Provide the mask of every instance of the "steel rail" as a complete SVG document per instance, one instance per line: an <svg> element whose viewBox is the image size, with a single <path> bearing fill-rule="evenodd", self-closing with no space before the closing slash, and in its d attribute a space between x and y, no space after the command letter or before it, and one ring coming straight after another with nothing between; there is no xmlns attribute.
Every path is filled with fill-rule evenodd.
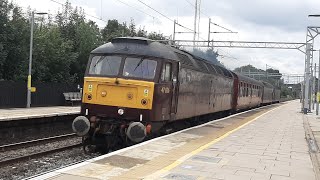
<svg viewBox="0 0 320 180"><path fill-rule="evenodd" d="M29 160L31 159L41 157L50 154L62 151L69 149L76 148L74 147L79 147L83 144L79 143L77 144L72 145L61 147L62 148L58 148L51 150L43 151L38 153L34 153L23 156L11 158L4 160L0 161L0 167L1 167L12 164L17 163L23 161Z"/></svg>
<svg viewBox="0 0 320 180"><path fill-rule="evenodd" d="M58 140L71 137L77 135L74 133L69 133L71 134L67 134L56 136L44 138L33 140L21 142L11 144L1 145L0 148L0 152L4 152L5 151L14 149L18 148L22 146L38 144L46 142L46 141L49 142Z"/></svg>

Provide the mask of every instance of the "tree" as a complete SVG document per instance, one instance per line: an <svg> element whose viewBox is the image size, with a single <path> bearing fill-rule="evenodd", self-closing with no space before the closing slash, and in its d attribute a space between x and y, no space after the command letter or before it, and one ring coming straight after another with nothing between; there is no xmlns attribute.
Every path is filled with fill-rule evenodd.
<svg viewBox="0 0 320 180"><path fill-rule="evenodd" d="M8 34L10 31L8 26L9 18L9 14L13 8L13 5L6 0L2 0L1 2L0 0L0 79L1 79L5 78L2 76L5 74L4 69L4 65L7 58L8 50Z"/></svg>
<svg viewBox="0 0 320 180"><path fill-rule="evenodd" d="M84 74L88 60L90 52L94 49L102 44L102 39L98 26L92 21L88 21L90 22L81 22L76 30L76 34L75 35L79 44L78 45L77 51L78 57L76 61L72 63L71 69L70 73L74 75L76 79L75 78L76 82L81 82L84 76Z"/></svg>
<svg viewBox="0 0 320 180"><path fill-rule="evenodd" d="M268 73L273 75L277 75L272 78L276 79L281 79L282 75L279 71L280 70L276 70L271 68L270 68L265 71Z"/></svg>
<svg viewBox="0 0 320 180"><path fill-rule="evenodd" d="M133 19L131 19L130 24L128 30L129 28L129 36L134 37L132 36L136 36L136 27Z"/></svg>
<svg viewBox="0 0 320 180"><path fill-rule="evenodd" d="M147 37L147 32L143 26L143 28L139 27L138 31L136 32L136 36L141 37Z"/></svg>
<svg viewBox="0 0 320 180"><path fill-rule="evenodd" d="M0 43L3 49L0 53L0 70L1 78L8 80L15 80L26 79L27 65L28 61L30 36L30 23L23 16L20 8L15 6L12 4L7 4L7 13L11 15L7 17L6 22L4 27L0 31ZM23 74L25 76L22 78Z"/></svg>
<svg viewBox="0 0 320 180"><path fill-rule="evenodd" d="M37 35L34 40L35 44L34 51L34 57L33 80L40 82L74 82L75 77L71 73L70 75L71 64L75 62L77 57L77 53L73 52L73 45L72 41L62 38L61 33L58 27L47 27L41 30L36 31Z"/></svg>
<svg viewBox="0 0 320 180"><path fill-rule="evenodd" d="M255 79L267 82L275 86L279 87L281 86L281 82L280 80L282 76L282 75L279 71L279 70L272 69L268 69L265 71L261 69L259 69L249 64L249 65L239 67L234 69L234 72L245 74ZM272 73L272 77L267 75L271 73Z"/></svg>
<svg viewBox="0 0 320 180"><path fill-rule="evenodd" d="M215 64L222 66L222 65L217 59L218 55L217 52L216 52L211 48L209 48L205 51L203 51L199 49L193 48L195 49L192 49L191 53L197 56L212 62Z"/></svg>
<svg viewBox="0 0 320 180"><path fill-rule="evenodd" d="M150 32L152 33L149 33L147 37L150 39L155 40L166 40L166 39L162 33Z"/></svg>
<svg viewBox="0 0 320 180"><path fill-rule="evenodd" d="M126 22L120 23L117 19L109 20L104 28L100 30L96 23L85 18L84 10L80 8L73 8L68 0L62 10L54 17L48 14L48 19L38 19L36 16L34 27L33 65L32 70L33 81L48 82L63 82L78 83L82 81L90 53L94 49L104 43L111 41L112 38L122 36L135 36L146 37L157 40L165 40L164 35L153 32L148 34L146 29L141 27L136 31L136 26L132 18L128 26ZM0 79L17 81L21 80L26 81L28 72L30 33L30 21L31 11L26 17L22 12L19 6L9 3L8 0L0 0Z"/></svg>
<svg viewBox="0 0 320 180"><path fill-rule="evenodd" d="M72 52L77 53L77 59L73 62L71 62L70 74L72 75L71 82L82 82L87 63L89 55L92 50L97 47L103 43L102 39L103 35L110 33L106 32L101 35L100 30L96 24L92 21L86 21L83 9L74 8L74 11L69 1L65 5L64 10L56 15L56 21L60 31L61 31L61 36L72 43Z"/></svg>
<svg viewBox="0 0 320 180"><path fill-rule="evenodd" d="M102 33L103 40L107 41L105 42L110 42L113 38L117 37L126 36L130 34L129 30L126 25L125 23L121 24L115 19L111 20L108 20L108 22L104 29L103 29L101 33Z"/></svg>

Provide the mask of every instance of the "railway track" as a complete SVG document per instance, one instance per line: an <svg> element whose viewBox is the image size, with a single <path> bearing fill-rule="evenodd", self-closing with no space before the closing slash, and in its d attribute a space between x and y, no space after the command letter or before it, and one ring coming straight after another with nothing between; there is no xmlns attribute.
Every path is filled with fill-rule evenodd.
<svg viewBox="0 0 320 180"><path fill-rule="evenodd" d="M50 154L54 153L59 152L81 146L81 143L75 143L77 144L73 144L65 146L47 150L36 152L28 153L25 155L21 155L17 157L9 157L5 156L1 158L0 159L0 167L5 166L23 161L29 160L35 158L41 157ZM4 145L0 146L0 152L3 153L7 151L11 151L18 150L28 147L32 147L34 146L46 144L51 142L60 141L70 138L75 137L77 136L73 133L69 134L68 134L56 136L45 138L34 140L16 143Z"/></svg>
<svg viewBox="0 0 320 180"><path fill-rule="evenodd" d="M11 144L3 145L0 146L0 152L4 152L5 151L17 149L24 146L30 146L42 143L48 143L48 142L60 140L72 137L76 137L76 135L75 133L72 133L68 134L56 136L44 138L33 140L27 141L16 143Z"/></svg>

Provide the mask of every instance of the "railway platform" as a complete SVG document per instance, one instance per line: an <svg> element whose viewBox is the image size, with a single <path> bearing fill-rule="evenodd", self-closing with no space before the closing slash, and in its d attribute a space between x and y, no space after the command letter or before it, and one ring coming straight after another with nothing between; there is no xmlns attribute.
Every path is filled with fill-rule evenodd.
<svg viewBox="0 0 320 180"><path fill-rule="evenodd" d="M320 130L319 119L313 114L304 115L300 113L300 105L298 100L263 107L234 115L198 126L157 138L98 157L87 161L36 177L33 179L50 179L54 180L69 179L85 180L90 179L185 179L189 180L198 179L208 179L255 180L302 180L300 179L311 180L318 178L319 163L317 159L318 153L316 139L320 137Z"/></svg>
<svg viewBox="0 0 320 180"><path fill-rule="evenodd" d="M79 114L80 112L80 107L78 106L71 107L69 106L53 106L51 107L42 107L22 108L21 108L0 109L0 122L3 121L11 121L15 120L32 119L37 118L52 117L57 116L72 115Z"/></svg>

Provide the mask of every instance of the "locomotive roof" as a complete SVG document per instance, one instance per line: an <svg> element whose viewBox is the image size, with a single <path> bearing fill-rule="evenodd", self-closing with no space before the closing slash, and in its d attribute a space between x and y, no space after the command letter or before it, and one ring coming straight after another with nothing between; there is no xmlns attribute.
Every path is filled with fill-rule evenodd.
<svg viewBox="0 0 320 180"><path fill-rule="evenodd" d="M233 72L238 76L240 82L241 81L245 81L245 82L258 85L263 86L263 83L260 81L256 80L252 78L250 78L239 73Z"/></svg>
<svg viewBox="0 0 320 180"><path fill-rule="evenodd" d="M115 38L110 42L100 46L92 51L91 53L96 54L115 54L113 53L120 54L125 54L145 56L156 57L167 59L175 60L179 61L178 57L166 46L165 45L158 42L156 42L146 38L136 37L118 37L120 38Z"/></svg>
<svg viewBox="0 0 320 180"><path fill-rule="evenodd" d="M267 82L263 81L262 82L264 85L265 86L270 88L274 88L275 87L271 84Z"/></svg>
<svg viewBox="0 0 320 180"><path fill-rule="evenodd" d="M188 52L178 49L174 47L157 42L146 38L140 37L119 37L115 38L110 42L100 46L91 52L93 54L123 54L144 56L155 57L173 60L181 62L182 65L189 68L204 72L219 74L227 77L232 78L232 73L225 68L217 65L209 61L202 58L196 56Z"/></svg>

